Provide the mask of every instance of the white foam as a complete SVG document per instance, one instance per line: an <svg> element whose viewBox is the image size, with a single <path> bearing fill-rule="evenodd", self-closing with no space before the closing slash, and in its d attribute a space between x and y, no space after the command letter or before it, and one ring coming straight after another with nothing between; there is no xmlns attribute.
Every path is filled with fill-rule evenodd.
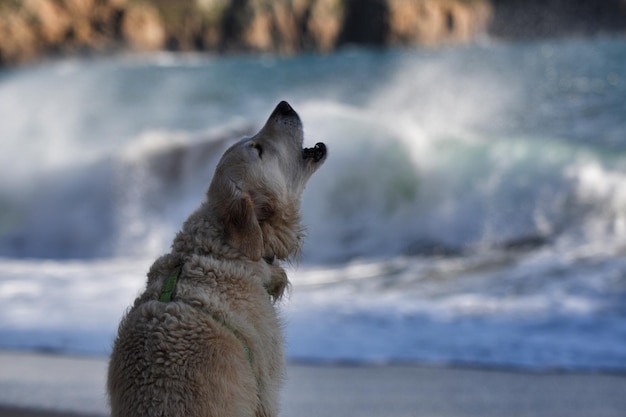
<svg viewBox="0 0 626 417"><path fill-rule="evenodd" d="M623 85L614 81L623 75L618 61L624 42L575 41L546 55L542 44L473 46L435 51L346 52L331 56L260 60L238 57L207 59L172 55L101 61L75 61L23 70L3 70L0 86L2 152L0 156L0 254L24 258L0 260L3 272L0 288L2 346L105 353L122 311L143 285L145 270L153 257L167 249L176 230L203 198L216 159L224 149L217 146L200 153L196 146L212 132L262 122L279 99L289 99L304 121L307 146L323 140L329 147L329 159L309 183L303 199L303 222L309 229L300 272L293 273L294 297L288 306L290 355L294 358L372 360L484 361L525 366L618 367L623 363L623 305L626 235L626 167L623 163ZM580 52L599 58L592 67L567 64L580 62ZM519 250L526 239L531 247Z"/></svg>

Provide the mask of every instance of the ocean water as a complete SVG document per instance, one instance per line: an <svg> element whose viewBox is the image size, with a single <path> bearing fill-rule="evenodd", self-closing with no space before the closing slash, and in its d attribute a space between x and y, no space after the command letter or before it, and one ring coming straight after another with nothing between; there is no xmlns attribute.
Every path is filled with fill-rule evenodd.
<svg viewBox="0 0 626 417"><path fill-rule="evenodd" d="M0 70L0 348L107 355L120 317L144 285L145 274L154 258L166 250L183 220L201 202L219 156L230 143L258 129L279 100L288 100L304 121L306 145L324 141L329 147L329 159L310 181L303 199L303 221L309 232L301 260L289 267L293 287L290 297L281 304L289 359L317 363L377 363L398 362L548 369L626 371L626 38L593 38L510 43L488 42L469 46L419 50L344 50L332 55L226 57L162 54L51 62L32 67Z"/></svg>

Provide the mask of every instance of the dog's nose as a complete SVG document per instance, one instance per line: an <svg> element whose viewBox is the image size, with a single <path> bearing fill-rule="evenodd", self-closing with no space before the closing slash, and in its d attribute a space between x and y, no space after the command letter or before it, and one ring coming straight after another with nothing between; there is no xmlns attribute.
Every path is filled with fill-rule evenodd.
<svg viewBox="0 0 626 417"><path fill-rule="evenodd" d="M280 115L281 116L286 116L297 115L297 114L294 109L290 106L288 102L284 101L281 101L276 107L272 113L272 116Z"/></svg>

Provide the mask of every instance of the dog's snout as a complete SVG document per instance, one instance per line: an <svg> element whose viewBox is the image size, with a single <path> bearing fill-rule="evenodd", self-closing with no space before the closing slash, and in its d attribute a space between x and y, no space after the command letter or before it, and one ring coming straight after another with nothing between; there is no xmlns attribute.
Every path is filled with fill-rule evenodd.
<svg viewBox="0 0 626 417"><path fill-rule="evenodd" d="M297 116L297 114L294 109L290 106L288 102L284 101L281 101L276 107L273 112L271 116L293 116L293 115Z"/></svg>
<svg viewBox="0 0 626 417"><path fill-rule="evenodd" d="M299 116L287 101L281 101L272 112L266 123L259 133L269 138L273 141L282 140L296 144L301 145L303 139L302 124Z"/></svg>

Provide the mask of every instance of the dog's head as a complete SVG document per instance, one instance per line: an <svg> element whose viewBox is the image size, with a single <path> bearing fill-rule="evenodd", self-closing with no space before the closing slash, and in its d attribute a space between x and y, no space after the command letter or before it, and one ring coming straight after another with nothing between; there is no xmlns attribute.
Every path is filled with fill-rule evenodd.
<svg viewBox="0 0 626 417"><path fill-rule="evenodd" d="M278 104L261 130L251 138L245 138L228 149L219 162L208 192L209 203L224 228L225 241L243 255L253 260L259 260L263 257L274 257L285 260L299 251L303 234L299 214L301 195L308 179L323 164L327 155L326 146L320 142L312 148L303 148L303 129L299 116L287 102L283 101Z"/></svg>

